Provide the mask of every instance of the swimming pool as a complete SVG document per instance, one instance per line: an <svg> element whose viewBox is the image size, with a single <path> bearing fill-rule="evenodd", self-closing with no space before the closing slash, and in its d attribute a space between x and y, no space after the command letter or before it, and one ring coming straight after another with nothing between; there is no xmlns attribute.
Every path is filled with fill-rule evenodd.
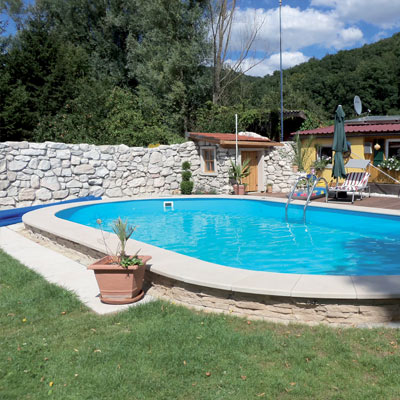
<svg viewBox="0 0 400 400"><path fill-rule="evenodd" d="M95 220L102 219L104 228L110 230L109 223L119 217L128 218L131 223L139 227L133 236L136 240L212 263L230 267L258 271L298 274L353 276L400 275L400 217L342 210L323 209L310 206L307 211L307 223L303 224L303 206L291 205L286 221L284 203L245 199L207 198L180 199L176 198L126 201L79 206L59 211L57 217L87 226L98 227ZM164 202L173 202L173 207L164 207Z"/></svg>

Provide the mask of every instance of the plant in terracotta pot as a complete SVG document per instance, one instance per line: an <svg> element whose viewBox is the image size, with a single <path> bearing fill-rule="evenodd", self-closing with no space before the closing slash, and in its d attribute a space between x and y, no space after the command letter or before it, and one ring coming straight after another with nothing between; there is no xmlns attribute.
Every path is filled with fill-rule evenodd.
<svg viewBox="0 0 400 400"><path fill-rule="evenodd" d="M273 185L272 183L268 183L267 186L267 191L268 193L272 193L273 189Z"/></svg>
<svg viewBox="0 0 400 400"><path fill-rule="evenodd" d="M133 255L126 254L126 246L129 239L137 228L129 224L127 220L123 221L120 217L112 223L112 229L119 241L117 251L115 255L107 255L101 259L89 266L88 269L93 270L100 290L100 298L102 302L109 304L127 304L135 302L141 299L144 295L142 288L145 274L146 264L152 257L146 256L138 255L139 252ZM108 248L104 236L101 220L97 220L101 230L105 246L108 252Z"/></svg>
<svg viewBox="0 0 400 400"><path fill-rule="evenodd" d="M231 159L231 167L229 171L229 177L235 181L233 182L235 182L233 186L235 195L244 195L245 193L245 186L243 183L243 179L247 177L250 173L249 163L250 161L251 160L247 159L242 163L244 164L238 164L234 163Z"/></svg>

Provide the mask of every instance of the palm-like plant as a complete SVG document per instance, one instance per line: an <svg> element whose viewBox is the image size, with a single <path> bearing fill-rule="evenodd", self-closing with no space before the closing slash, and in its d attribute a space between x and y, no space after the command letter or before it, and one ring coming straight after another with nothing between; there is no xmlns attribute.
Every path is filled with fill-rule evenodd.
<svg viewBox="0 0 400 400"><path fill-rule="evenodd" d="M237 184L241 185L242 184L242 180L247 177L250 173L249 162L250 164L250 159L246 159L242 164L237 164L231 160L231 167L229 173L229 177L234 180Z"/></svg>
<svg viewBox="0 0 400 400"><path fill-rule="evenodd" d="M302 143L301 139L299 134L295 134L294 140L291 144L294 152L294 155L292 163L295 166L297 166L299 171L304 171L308 158L307 149L309 149L313 144L314 139L313 136L309 136L305 143Z"/></svg>
<svg viewBox="0 0 400 400"><path fill-rule="evenodd" d="M124 267L128 267L130 265L134 265L141 264L141 260L137 256L137 252L133 257L129 257L126 253L126 246L127 242L132 235L136 229L136 226L129 225L127 220L123 221L119 216L118 219L113 222L112 228L114 232L117 236L119 240L119 244L120 248L118 254L119 264Z"/></svg>

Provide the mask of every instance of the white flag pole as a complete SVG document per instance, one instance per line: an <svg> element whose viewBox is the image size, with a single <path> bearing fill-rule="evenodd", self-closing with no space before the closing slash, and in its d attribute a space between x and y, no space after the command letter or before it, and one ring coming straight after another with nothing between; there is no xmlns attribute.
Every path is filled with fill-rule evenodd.
<svg viewBox="0 0 400 400"><path fill-rule="evenodd" d="M235 160L236 166L238 163L238 116L239 115L235 114L235 137L236 141L235 152Z"/></svg>

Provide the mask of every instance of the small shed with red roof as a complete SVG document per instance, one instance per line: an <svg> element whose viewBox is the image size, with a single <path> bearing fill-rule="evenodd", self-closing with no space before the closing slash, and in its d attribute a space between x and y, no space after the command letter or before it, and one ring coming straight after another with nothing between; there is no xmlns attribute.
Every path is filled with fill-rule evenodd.
<svg viewBox="0 0 400 400"><path fill-rule="evenodd" d="M226 162L228 158L235 162L236 144L236 135L232 133L213 133L189 132L187 136L191 140L195 142L198 147L201 161L201 174L210 176L217 175L220 170L226 173L229 166ZM238 153L239 161L242 162L249 158L250 174L244 181L247 191L265 191L265 157L273 146L282 146L281 143L272 141L268 138L251 132L240 132L237 137Z"/></svg>

